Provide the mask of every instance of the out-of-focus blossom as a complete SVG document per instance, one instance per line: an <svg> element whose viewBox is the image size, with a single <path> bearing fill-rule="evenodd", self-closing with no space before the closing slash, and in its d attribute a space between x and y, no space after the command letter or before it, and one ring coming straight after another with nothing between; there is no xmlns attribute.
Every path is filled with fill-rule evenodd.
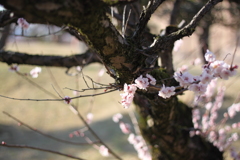
<svg viewBox="0 0 240 160"><path fill-rule="evenodd" d="M181 46L183 42L183 40L181 39L174 42L173 52L174 50L175 52L178 51Z"/></svg>
<svg viewBox="0 0 240 160"><path fill-rule="evenodd" d="M115 123L119 123L117 122L121 121L119 120L123 118L122 114L118 113L114 115L113 116L112 118Z"/></svg>
<svg viewBox="0 0 240 160"><path fill-rule="evenodd" d="M201 59L200 58L196 58L193 62L193 65L200 65L201 63Z"/></svg>
<svg viewBox="0 0 240 160"><path fill-rule="evenodd" d="M197 95L201 95L205 93L206 91L207 85L205 84L200 83L196 84L194 84L196 83L192 84L187 88L191 91L192 91Z"/></svg>
<svg viewBox="0 0 240 160"><path fill-rule="evenodd" d="M9 69L9 71L14 72L19 71L19 66L14 64L15 65L11 65Z"/></svg>
<svg viewBox="0 0 240 160"><path fill-rule="evenodd" d="M207 50L207 52L205 54L205 59L207 62L211 62L215 61L215 56L211 51Z"/></svg>
<svg viewBox="0 0 240 160"><path fill-rule="evenodd" d="M29 27L29 23L23 18L19 18L17 21L18 25L22 28L24 29L28 29Z"/></svg>
<svg viewBox="0 0 240 160"><path fill-rule="evenodd" d="M30 71L30 76L31 74L32 78L37 78L39 74L40 72L41 74L42 69L40 67L36 67Z"/></svg>
<svg viewBox="0 0 240 160"><path fill-rule="evenodd" d="M86 120L89 125L91 123L93 118L93 114L92 113L88 113L86 117Z"/></svg>
<svg viewBox="0 0 240 160"><path fill-rule="evenodd" d="M130 128L132 127L128 124L123 122L121 122L120 121L119 126L121 130L124 134L129 134L131 132Z"/></svg>
<svg viewBox="0 0 240 160"><path fill-rule="evenodd" d="M109 154L108 148L107 148L103 145L102 144L99 148L99 152L101 155L106 157L110 155Z"/></svg>
<svg viewBox="0 0 240 160"><path fill-rule="evenodd" d="M69 96L65 96L64 98L64 102L67 104L69 104L71 102L71 98Z"/></svg>

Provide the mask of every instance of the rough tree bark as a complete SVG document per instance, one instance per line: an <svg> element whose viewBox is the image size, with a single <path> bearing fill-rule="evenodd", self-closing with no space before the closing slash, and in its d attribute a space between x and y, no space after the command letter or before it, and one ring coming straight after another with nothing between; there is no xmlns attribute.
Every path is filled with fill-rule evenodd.
<svg viewBox="0 0 240 160"><path fill-rule="evenodd" d="M113 25L106 14L109 10L109 5L119 5L118 1L104 0L66 0L68 1L40 0L36 1L30 0L0 0L0 4L13 12L15 16L10 18L24 17L28 22L32 23L53 24L59 26L67 26L70 33L79 39L83 39L98 55L101 60L95 59L89 59L89 62L102 62L108 70L110 74L121 87L125 83L129 84L140 75L149 72L157 79L157 84L160 85L163 83L162 79L171 78L173 70L168 57L175 41L184 37L192 34L202 17L218 3L222 0L209 0L206 4L193 18L191 22L184 27L170 34L163 36L156 36L154 40L150 46L143 46L144 42L147 22L158 7L165 0L150 0L148 4L142 12L136 25L132 36L123 37ZM170 160L219 160L223 159L222 153L210 143L200 136L189 137L189 131L193 126L190 108L179 101L176 96L168 99L163 99L157 96L157 90L149 88L150 91L137 91L134 99L140 118L139 123L144 137L151 146L152 154L153 159ZM51 60L43 56L33 56L20 53L14 53L7 51L0 51L0 61L10 64L13 63L36 65L61 66L69 67L74 66L74 63L70 64L73 60L62 57L55 57ZM150 68L147 59L150 57L156 57L159 55L162 60L169 62L163 66L166 68ZM177 85L175 80L164 81L165 86ZM119 1L124 4L132 3L133 1L129 0ZM153 121L152 125L148 125L147 120ZM28 57L22 61L21 57Z"/></svg>

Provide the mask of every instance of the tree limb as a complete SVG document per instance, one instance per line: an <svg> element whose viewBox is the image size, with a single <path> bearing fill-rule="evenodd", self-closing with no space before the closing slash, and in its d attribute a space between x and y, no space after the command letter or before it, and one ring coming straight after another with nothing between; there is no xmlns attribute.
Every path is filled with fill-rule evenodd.
<svg viewBox="0 0 240 160"><path fill-rule="evenodd" d="M101 63L101 62L96 53L89 50L82 54L78 54L70 56L60 56L40 55L32 55L24 53L17 52L5 51L1 50L0 53L0 61L9 64L9 65L14 63L19 64L35 65L42 66L50 66L61 67L65 67L69 68L75 66L81 66L96 62Z"/></svg>
<svg viewBox="0 0 240 160"><path fill-rule="evenodd" d="M135 40L139 38L142 34L147 24L150 19L150 18L155 11L165 0L150 0L146 8L146 9L143 10L140 16L139 23L138 22L136 30L133 36L133 40L134 38Z"/></svg>
<svg viewBox="0 0 240 160"><path fill-rule="evenodd" d="M163 50L169 46L166 45L170 44L165 42L170 42L174 43L177 40L183 38L183 37L192 35L192 34L195 30L195 29L200 21L204 16L208 12L217 4L223 0L209 0L206 4L206 5L202 7L200 11L195 15L188 25L187 25L181 29L173 33L166 36L160 37L156 40L155 44L149 49L147 49L147 51L150 55L154 49L154 51L159 50Z"/></svg>

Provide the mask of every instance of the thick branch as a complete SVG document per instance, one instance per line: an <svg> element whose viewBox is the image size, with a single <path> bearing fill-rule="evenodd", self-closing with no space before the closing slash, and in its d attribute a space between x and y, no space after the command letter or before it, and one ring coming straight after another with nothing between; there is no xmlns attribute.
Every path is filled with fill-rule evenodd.
<svg viewBox="0 0 240 160"><path fill-rule="evenodd" d="M96 53L93 52L88 50L88 51L82 54L80 54L69 56L59 56L39 55L31 55L29 54L16 52L6 51L1 50L0 53L0 61L9 64L14 64L12 63L21 64L33 65L44 66L50 66L61 67L65 67L69 68L75 66L80 66L85 65L96 62L102 63L101 62Z"/></svg>
<svg viewBox="0 0 240 160"><path fill-rule="evenodd" d="M160 36L158 40L156 40L155 45L154 45L148 50L149 54L154 50L163 50L168 47L168 44L170 44L165 42L169 42L173 43L177 40L183 38L183 37L192 35L192 34L195 30L195 29L200 21L204 16L208 12L217 4L223 0L209 0L206 4L206 5L202 7L200 11L194 16L190 23L178 31L175 32L169 35L161 37Z"/></svg>
<svg viewBox="0 0 240 160"><path fill-rule="evenodd" d="M143 10L140 16L139 23L138 22L136 30L133 36L134 39L136 40L140 37L144 30L146 26L152 15L155 11L165 0L150 0L146 8L146 9Z"/></svg>

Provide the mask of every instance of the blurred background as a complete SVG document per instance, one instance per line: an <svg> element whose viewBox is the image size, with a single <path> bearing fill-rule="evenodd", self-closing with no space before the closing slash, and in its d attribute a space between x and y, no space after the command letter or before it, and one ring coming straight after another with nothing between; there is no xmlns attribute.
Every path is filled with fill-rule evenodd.
<svg viewBox="0 0 240 160"><path fill-rule="evenodd" d="M75 142L86 142L83 138L73 133L85 126L78 117L70 110L68 105L62 102L52 102L20 101L3 98L0 97L0 140L10 144L21 144L54 150L87 159L112 159L112 157L102 157L96 149L89 145L72 145L59 142L50 139L28 129L1 112L5 111L25 123L45 133L56 137ZM217 55L217 59L226 61L230 64L234 60L233 64L239 65L240 57L240 49L237 40L239 37L239 14L240 16L239 4L227 1L225 1L219 5L207 16L204 19L191 37L183 38L179 46L175 48L173 53L175 70L184 65L189 69L192 74L198 75L201 71L201 64L197 65L192 65L194 61L198 58L203 62L203 53L204 49L208 48ZM68 56L83 53L87 48L84 43L80 42L62 29L58 27L49 25L31 24L27 30L23 30L16 23L1 29L1 49L31 54L48 55L57 55ZM88 88L81 74L77 76L70 76L66 74L66 68L50 67L42 67L42 71L36 79L29 77L22 76L14 72L9 71L9 66L4 63L0 63L0 82L1 80L0 94L6 96L18 98L41 99L51 99L52 97L40 87L55 95L67 96L72 97L76 95L73 92L65 87L79 90ZM129 115L134 111L134 104L128 109L124 109L119 102L121 99L119 90L111 93L95 97L81 98L72 101L73 104L77 105L82 115L86 117L88 113L93 113L93 119L90 125L93 129L101 138L105 142L119 155L124 159L137 159L137 154L133 147L127 142L128 135L122 133L118 125L112 121L112 116L117 113L122 113L124 117L123 121L133 125ZM204 3L204 1L186 1L180 5L178 14L174 21L170 23L171 17L171 12L175 4L172 0L163 4L152 17L148 25L151 33L157 35L170 24L184 20L187 24ZM62 160L67 158L49 153L27 149L19 149L0 147L0 159L4 159L13 160L17 159L28 160L57 159ZM223 80L218 80L218 85L226 87L225 97L222 107L219 112L219 122L222 118L222 115L232 103L239 103L240 86L239 71L237 75L231 78L227 81ZM105 84L114 83L113 79L107 75L103 66L99 64L92 64L83 68L83 73L97 82ZM194 95L188 91L178 97L183 101L189 105L193 104ZM23 65L19 65L19 73L29 73L35 66ZM239 114L232 119L227 121L226 125L230 125L234 122L240 122ZM89 91L81 92L78 94L95 94L103 91ZM233 144L240 152L240 141ZM70 73L77 73L77 68L71 68ZM232 57L236 46L238 48L234 57ZM225 157L230 160L229 153L225 153ZM90 135L87 130L85 134ZM87 80L89 84L92 81Z"/></svg>

